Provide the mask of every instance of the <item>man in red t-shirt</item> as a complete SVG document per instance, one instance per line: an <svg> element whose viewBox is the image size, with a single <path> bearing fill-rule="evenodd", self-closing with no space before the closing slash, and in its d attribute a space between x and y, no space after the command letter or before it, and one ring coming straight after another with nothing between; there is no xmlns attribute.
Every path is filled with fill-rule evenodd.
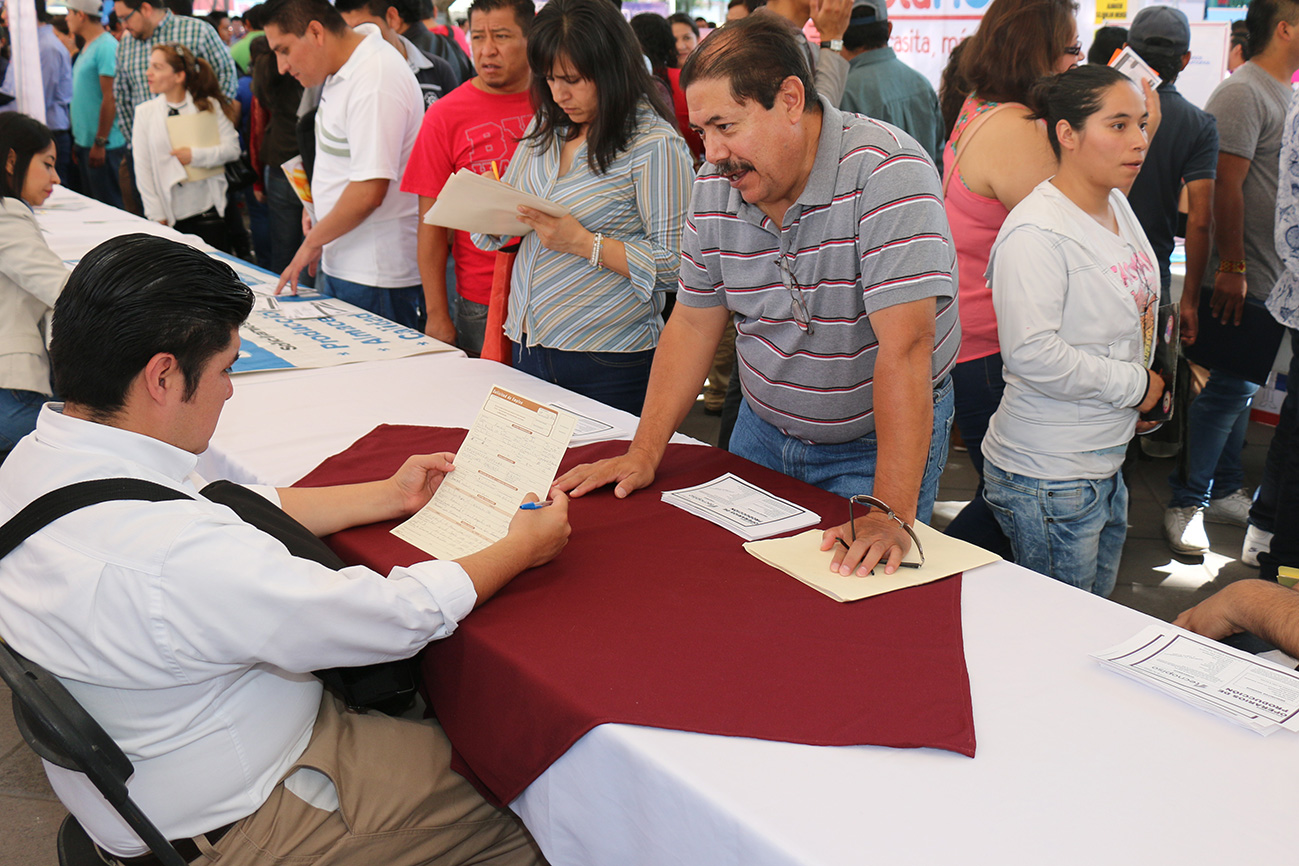
<svg viewBox="0 0 1299 866"><path fill-rule="evenodd" d="M419 196L418 263L428 311L426 334L454 344L476 358L481 353L496 254L477 249L467 233L424 224L422 219L452 174L465 166L480 174L502 175L533 115L529 97L530 73L527 57L527 35L535 12L532 0L476 0L469 9L470 38L477 75L430 107L426 113L400 188ZM454 257L457 300L454 322L449 312L445 270L449 248Z"/></svg>

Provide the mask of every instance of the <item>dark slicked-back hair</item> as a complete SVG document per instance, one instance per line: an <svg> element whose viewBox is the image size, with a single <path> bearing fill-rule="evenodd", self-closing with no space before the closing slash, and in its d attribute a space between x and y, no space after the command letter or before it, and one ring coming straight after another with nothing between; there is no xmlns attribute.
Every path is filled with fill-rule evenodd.
<svg viewBox="0 0 1299 866"><path fill-rule="evenodd" d="M536 12L534 0L476 0L469 7L466 20L472 25L473 16L475 12L487 13L499 9L513 9L514 17L524 36L528 37Z"/></svg>
<svg viewBox="0 0 1299 866"><path fill-rule="evenodd" d="M1116 85L1135 86L1126 75L1107 65L1087 64L1062 73L1039 79L1030 92L1029 105L1033 110L1032 118L1045 121L1050 144L1057 158L1061 158L1061 147L1056 126L1063 119L1075 130L1082 130L1087 119L1101 110L1107 92Z"/></svg>
<svg viewBox="0 0 1299 866"><path fill-rule="evenodd" d="M736 102L755 101L770 111L783 84L791 75L802 83L808 110L821 111L818 95L805 55L784 19L777 16L762 15L743 18L710 33L688 58L681 74L680 82L683 89L700 80L721 79L729 82L731 95Z"/></svg>
<svg viewBox="0 0 1299 866"><path fill-rule="evenodd" d="M598 103L596 114L587 127L588 165L593 173L604 173L618 155L629 148L637 130L639 109L644 102L675 127L675 115L646 70L637 38L617 8L607 0L551 0L537 14L528 38L527 54L532 74L531 99L537 115L536 129L523 139L541 150L554 144L556 132L572 127L569 118L554 100L547 82L557 60L563 57L578 75L595 83Z"/></svg>
<svg viewBox="0 0 1299 866"><path fill-rule="evenodd" d="M204 363L230 345L231 331L246 319L253 305L253 294L229 265L183 244L145 234L131 234L110 239L91 250L73 270L55 306L50 353L55 389L62 399L82 407L100 421L122 410L130 384L158 352L175 355L186 384L185 400L195 393Z"/></svg>
<svg viewBox="0 0 1299 866"><path fill-rule="evenodd" d="M270 0L262 6L262 29L272 24L279 30L297 37L304 36L311 21L317 21L328 31L336 35L346 33L350 29L341 15L328 0Z"/></svg>

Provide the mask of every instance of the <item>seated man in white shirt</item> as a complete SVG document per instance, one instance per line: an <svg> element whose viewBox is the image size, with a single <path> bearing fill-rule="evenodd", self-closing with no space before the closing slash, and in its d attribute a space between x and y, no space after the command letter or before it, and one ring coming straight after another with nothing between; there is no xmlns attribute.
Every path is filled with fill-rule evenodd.
<svg viewBox="0 0 1299 866"><path fill-rule="evenodd" d="M360 566L337 571L290 554L284 544L201 495L190 476L232 391L229 369L239 354L238 327L251 310L252 294L228 265L181 244L145 235L128 235L103 243L80 261L57 303L51 349L54 380L66 403L45 405L34 433L22 439L0 470L0 522L46 492L83 480L117 477L145 479L191 497L167 502L113 500L72 512L39 531L0 561L0 638L53 672L124 750L135 766L130 795L188 861L229 865L292 862L296 864L539 863L541 857L517 818L490 805L449 768L450 745L436 724L346 712L309 672L408 658L430 641L447 636L467 613L520 572L556 557L568 537L567 500L556 492L552 508L519 512L504 540L458 562L423 562L382 575ZM453 454L413 455L389 480L330 488L257 490L317 535L412 513L426 503L452 465ZM83 776L46 765L52 787L98 844L127 864L158 862Z"/></svg>

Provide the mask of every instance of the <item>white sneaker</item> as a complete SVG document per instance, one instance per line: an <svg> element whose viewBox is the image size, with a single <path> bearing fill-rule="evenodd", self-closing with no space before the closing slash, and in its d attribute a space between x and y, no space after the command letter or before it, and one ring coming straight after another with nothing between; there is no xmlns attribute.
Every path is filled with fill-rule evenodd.
<svg viewBox="0 0 1299 866"><path fill-rule="evenodd" d="M1204 522L1242 526L1247 526L1249 512L1252 505L1252 496L1248 490L1242 488L1220 499L1211 499L1204 512Z"/></svg>
<svg viewBox="0 0 1299 866"><path fill-rule="evenodd" d="M1208 551L1209 544L1203 523L1203 507L1188 506L1167 508L1164 515L1164 531L1170 549L1176 553L1195 555L1202 555Z"/></svg>
<svg viewBox="0 0 1299 866"><path fill-rule="evenodd" d="M1264 531L1251 524L1247 526L1240 561L1244 564L1251 567L1259 567L1259 554L1270 552L1270 543L1273 537L1273 533Z"/></svg>

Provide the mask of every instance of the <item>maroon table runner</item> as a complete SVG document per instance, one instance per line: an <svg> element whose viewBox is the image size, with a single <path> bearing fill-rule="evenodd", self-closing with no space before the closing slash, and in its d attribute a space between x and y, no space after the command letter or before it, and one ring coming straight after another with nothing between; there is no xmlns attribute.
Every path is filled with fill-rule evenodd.
<svg viewBox="0 0 1299 866"><path fill-rule="evenodd" d="M941 748L974 756L975 736L961 631L960 576L848 604L838 603L748 555L739 536L660 501L660 492L701 483L729 471L823 515L823 528L846 520L846 500L713 447L670 445L653 486L618 501L607 488L571 502L572 540L557 560L521 575L466 619L450 638L430 644L422 662L430 700L458 755L457 768L500 803L508 803L594 725L611 722L811 744ZM409 454L457 449L466 430L384 425L302 478L300 487L350 483L389 476ZM344 531L326 540L346 560L383 571L427 558L425 553L390 534L392 522ZM605 442L570 449L560 469L625 452L626 442Z"/></svg>

